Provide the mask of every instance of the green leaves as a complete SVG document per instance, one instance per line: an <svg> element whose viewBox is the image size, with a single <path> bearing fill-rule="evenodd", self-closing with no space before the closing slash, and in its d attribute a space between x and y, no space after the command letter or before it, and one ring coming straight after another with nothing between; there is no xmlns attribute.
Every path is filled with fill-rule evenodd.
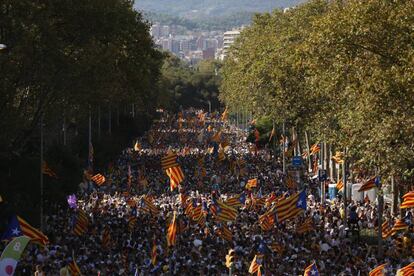
<svg viewBox="0 0 414 276"><path fill-rule="evenodd" d="M244 30L230 57L225 63L221 98L229 107L244 106L255 112L256 116L269 115L277 122L286 121L292 125L310 131L313 137L321 138L340 148L348 147L352 159L362 167L371 171L378 170L385 174L396 173L400 175L406 170L411 170L414 166L413 130L414 110L414 38L413 33L414 15L410 11L414 10L414 2L408 0L388 1L375 0L363 1L311 1L285 13L279 11L257 16L252 26Z"/></svg>

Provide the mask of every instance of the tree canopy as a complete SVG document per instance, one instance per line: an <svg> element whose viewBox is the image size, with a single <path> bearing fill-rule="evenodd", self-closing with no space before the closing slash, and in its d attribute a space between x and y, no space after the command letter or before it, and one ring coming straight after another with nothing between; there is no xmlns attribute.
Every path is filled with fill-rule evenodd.
<svg viewBox="0 0 414 276"><path fill-rule="evenodd" d="M223 68L223 79L220 98L232 110L242 106L255 113L257 117L268 115L277 123L285 122L292 126L312 133L314 141L324 140L342 150L348 148L349 158L360 167L388 176L393 175L399 177L409 174L414 168L413 122L414 118L414 32L412 28L414 21L414 2L408 0L386 1L379 0L359 1L324 1L314 0L285 12L277 11L256 16L251 27L245 29L234 46Z"/></svg>

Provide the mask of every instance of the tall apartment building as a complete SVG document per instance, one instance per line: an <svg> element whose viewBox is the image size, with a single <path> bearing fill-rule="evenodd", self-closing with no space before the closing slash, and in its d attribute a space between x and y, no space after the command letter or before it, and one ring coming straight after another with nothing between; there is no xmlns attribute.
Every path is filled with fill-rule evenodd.
<svg viewBox="0 0 414 276"><path fill-rule="evenodd" d="M228 31L223 34L223 49L222 54L220 58L221 59L223 60L228 54L229 49L234 43L237 37L240 36L240 31L238 30L231 30L233 31Z"/></svg>

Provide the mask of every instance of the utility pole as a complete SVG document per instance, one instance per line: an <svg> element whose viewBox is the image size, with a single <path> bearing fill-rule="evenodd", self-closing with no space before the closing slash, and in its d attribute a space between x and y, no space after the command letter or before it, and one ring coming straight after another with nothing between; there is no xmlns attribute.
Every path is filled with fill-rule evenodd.
<svg viewBox="0 0 414 276"><path fill-rule="evenodd" d="M44 211L43 207L44 187L44 181L43 170L44 158L43 154L44 150L43 123L44 116L42 113L40 120L40 227L43 232L44 228L43 215Z"/></svg>

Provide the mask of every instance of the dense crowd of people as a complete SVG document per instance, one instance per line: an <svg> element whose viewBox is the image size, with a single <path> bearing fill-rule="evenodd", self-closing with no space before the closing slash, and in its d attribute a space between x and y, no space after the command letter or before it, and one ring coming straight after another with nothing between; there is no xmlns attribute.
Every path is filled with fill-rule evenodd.
<svg viewBox="0 0 414 276"><path fill-rule="evenodd" d="M340 196L321 203L318 191L319 183L308 178L307 171L297 187L287 186L280 159L267 149L252 150L252 144L246 142L246 132L221 120L220 115L206 114L196 110L187 110L178 115L163 114L148 133L138 140L134 147L125 150L106 172L101 172L106 178L106 182L100 186L86 177L80 185L75 206L70 206L65 202L52 206L47 212L45 232L51 243L46 247L31 245L19 264L17 275L31 275L36 271L37 275L70 275L68 264L74 259L83 275L228 275L229 269L225 264L225 257L230 248L235 251L231 273L235 275L248 275L251 262L256 254L264 254L261 275L303 275L305 268L314 261L321 275L365 275L376 266L386 262L390 271L394 271L413 260L409 244L413 235L408 231L401 231L384 240L384 255L378 258L376 245L360 234L358 230L367 229L374 231L378 226L376 202L367 201L359 202L349 201L346 206ZM259 222L259 217L271 208L274 203L256 204L259 199L279 198L294 194L299 189L307 192L307 208L304 213L281 223L276 222L265 232ZM224 202L229 198L242 194L246 196L246 201L238 210L237 219L232 222L218 222L210 210L213 200L220 199ZM186 176L178 189L170 190L169 179L160 165L161 158L172 151L178 154L178 162ZM179 228L175 246L168 247L166 236L174 211L178 214ZM73 234L73 227L80 209L86 214L88 219L87 231L80 235ZM188 203L203 207L204 224L194 221L185 213ZM149 212L142 203L143 196L152 201L158 212ZM224 239L219 230L224 226L232 232L230 238ZM249 179L257 179L257 186L250 189L245 188ZM392 220L390 210L385 205L384 219ZM297 230L305 221L309 222L309 228L303 232ZM411 213L405 217L407 224L411 227ZM399 244L399 237L403 237L403 245Z"/></svg>

